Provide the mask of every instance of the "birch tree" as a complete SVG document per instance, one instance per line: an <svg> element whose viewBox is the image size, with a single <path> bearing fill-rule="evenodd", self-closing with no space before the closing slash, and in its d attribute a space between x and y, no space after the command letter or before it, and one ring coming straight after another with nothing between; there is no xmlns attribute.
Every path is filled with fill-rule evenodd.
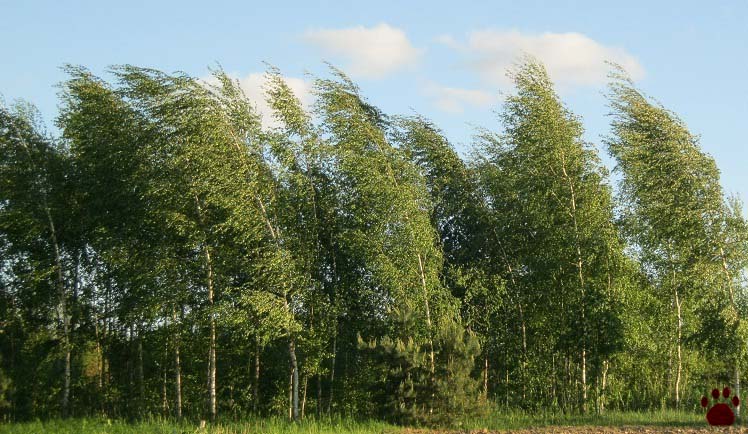
<svg viewBox="0 0 748 434"><path fill-rule="evenodd" d="M532 316L549 318L549 322L542 321L534 332L553 339L549 347L541 351L555 353L565 347L572 352L566 354L579 368L578 406L581 411L587 411L591 375L615 347L601 344L616 341L616 329L605 325L614 323L613 296L610 285L610 250L620 248L612 222L611 192L605 181L605 173L593 148L582 140L582 123L560 101L543 66L532 59L527 59L510 74L516 86L516 94L509 96L500 115L505 129L504 134L485 143L482 149L489 164L495 164L496 182L505 184L500 191L505 195L490 197L491 204L501 204L508 213L504 231L522 234L523 246L512 247L520 256L524 285L530 286L535 307ZM598 339L593 338L593 330L603 335ZM545 363L554 355L546 353Z"/></svg>
<svg viewBox="0 0 748 434"><path fill-rule="evenodd" d="M5 106L0 106L0 197L0 232L10 245L13 252L27 258L30 268L22 278L27 280L27 289L31 290L36 285L48 286L47 301L35 308L42 309L47 308L56 313L56 318L50 320L59 334L58 340L63 360L63 368L59 408L63 417L69 417L71 410L71 393L73 344L70 306L73 274L70 268L70 259L78 245L72 225L74 205L71 197L65 195L66 176L69 172L70 159L66 151L43 132L39 115L33 107L19 102L13 111Z"/></svg>
<svg viewBox="0 0 748 434"><path fill-rule="evenodd" d="M622 176L620 188L622 215L628 237L639 249L642 265L659 290L660 297L668 299L672 307L670 322L670 337L674 351L672 398L677 409L683 396L685 372L688 368L684 345L697 331L695 314L702 294L714 294L714 288L707 283L711 276L720 276L724 256L720 254L720 243L713 232L723 219L722 207L723 199L718 170L713 159L701 151L698 140L677 116L641 93L620 69L612 73L610 88L610 101L613 112L613 133L606 143Z"/></svg>

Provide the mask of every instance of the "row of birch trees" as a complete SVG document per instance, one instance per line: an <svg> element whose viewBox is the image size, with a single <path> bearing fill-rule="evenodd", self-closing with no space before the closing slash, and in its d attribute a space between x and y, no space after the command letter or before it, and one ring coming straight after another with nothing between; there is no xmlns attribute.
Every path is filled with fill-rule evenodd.
<svg viewBox="0 0 748 434"><path fill-rule="evenodd" d="M264 128L259 113L234 79L217 69L210 80L131 66L114 67L102 78L81 67L67 66L54 133L48 132L35 108L23 102L0 107L0 413L5 420L98 415L129 418L157 415L178 419L237 419L251 415L284 415L294 420L338 414L407 423L448 424L458 415L479 415L498 407L587 413L613 409L695 408L706 388L729 383L739 392L748 339L745 269L748 258L748 230L739 199L725 196L715 163L680 118L640 91L619 68L612 66L608 97L612 132L597 145L585 141L583 122L561 101L543 65L529 57L509 72L515 87L498 112L498 128L477 130L472 148L461 156L437 126L423 116L389 116L370 103L344 73L332 67L328 76L314 79L314 106L304 107L276 68L268 68L265 95L276 127ZM615 162L615 185L599 156L604 149Z"/></svg>

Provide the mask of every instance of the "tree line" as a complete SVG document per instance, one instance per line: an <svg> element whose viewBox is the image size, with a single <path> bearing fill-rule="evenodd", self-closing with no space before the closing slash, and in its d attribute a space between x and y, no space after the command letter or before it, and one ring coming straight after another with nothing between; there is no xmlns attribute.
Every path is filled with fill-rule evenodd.
<svg viewBox="0 0 748 434"><path fill-rule="evenodd" d="M618 187L615 191L595 145L585 141L582 120L561 101L542 64L529 57L509 72L515 88L498 112L499 130L479 129L468 157L462 158L437 126L422 116L390 116L371 104L346 75L332 66L328 77L314 79L314 107L304 107L275 68L268 68L265 94L278 127L264 128L254 104L229 75L217 69L209 83L184 74L130 66L112 67L105 80L82 67L66 66L55 135L45 131L40 115L27 103L0 107L0 413L4 420L97 415L130 419L155 415L173 418L209 419L281 414L293 419L339 414L425 424L448 423L456 415L479 414L492 407L575 412L696 407L705 388L722 381L739 390L747 343L745 269L748 258L748 230L739 199L724 195L715 163L680 118L641 92L619 67L612 66L608 95L612 133L601 141L616 164Z"/></svg>

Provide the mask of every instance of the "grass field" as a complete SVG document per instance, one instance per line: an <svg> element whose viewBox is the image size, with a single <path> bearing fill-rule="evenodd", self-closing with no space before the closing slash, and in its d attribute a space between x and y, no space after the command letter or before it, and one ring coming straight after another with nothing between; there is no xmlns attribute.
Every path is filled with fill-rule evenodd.
<svg viewBox="0 0 748 434"><path fill-rule="evenodd" d="M252 419L239 422L224 422L202 428L196 423L179 423L163 420L153 420L131 423L101 419L79 419L40 421L0 425L0 433L19 434L44 433L87 434L104 433L127 434L179 434L183 433L228 434L270 433L275 434L399 434L456 433L481 433L509 431L527 433L593 433L597 432L618 433L678 433L715 432L707 426L702 414L667 411L662 412L608 412L601 416L592 415L588 416L551 414L506 413L496 413L479 420L470 420L456 423L457 428L437 430L399 427L376 421L355 421L350 419L306 420L295 424L279 418Z"/></svg>
<svg viewBox="0 0 748 434"><path fill-rule="evenodd" d="M704 415L700 413L686 412L678 412L670 410L665 411L645 412L630 412L608 411L601 415L594 414L586 415L554 413L500 412L493 413L479 420L469 420L462 423L466 429L480 429L499 430L520 429L536 427L563 426L602 426L613 427L617 426L682 427L698 427L706 424Z"/></svg>
<svg viewBox="0 0 748 434"><path fill-rule="evenodd" d="M223 422L201 428L199 424L187 422L181 423L163 420L154 420L130 423L123 421L90 418L62 420L39 421L4 425L0 425L0 434L23 434L51 433L58 434L91 434L106 433L119 434L180 434L184 433L227 434L263 433L294 434L327 434L350 433L354 434L393 433L402 432L400 428L380 422L369 421L363 422L342 419L333 421L316 421L309 419L295 424L281 418L270 418L232 422Z"/></svg>

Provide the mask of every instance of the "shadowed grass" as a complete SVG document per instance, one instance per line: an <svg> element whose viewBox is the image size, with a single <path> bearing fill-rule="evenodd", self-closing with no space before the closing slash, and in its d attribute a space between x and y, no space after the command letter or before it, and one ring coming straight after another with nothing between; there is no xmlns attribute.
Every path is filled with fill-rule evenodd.
<svg viewBox="0 0 748 434"><path fill-rule="evenodd" d="M197 423L191 422L178 423L173 421L156 419L130 423L126 421L90 418L28 422L0 425L0 433L17 434L47 433L60 434L96 434L101 433L124 434L298 434L394 434L405 432L403 428L377 421L360 421L344 418L332 418L320 420L309 419L296 423L292 423L283 418L272 417L223 422L201 429ZM552 426L612 426L687 427L705 427L704 414L698 413L666 410L650 412L627 412L609 411L602 415L574 415L546 412L496 411L482 418L465 420L457 423L455 428L465 430L505 430Z"/></svg>

